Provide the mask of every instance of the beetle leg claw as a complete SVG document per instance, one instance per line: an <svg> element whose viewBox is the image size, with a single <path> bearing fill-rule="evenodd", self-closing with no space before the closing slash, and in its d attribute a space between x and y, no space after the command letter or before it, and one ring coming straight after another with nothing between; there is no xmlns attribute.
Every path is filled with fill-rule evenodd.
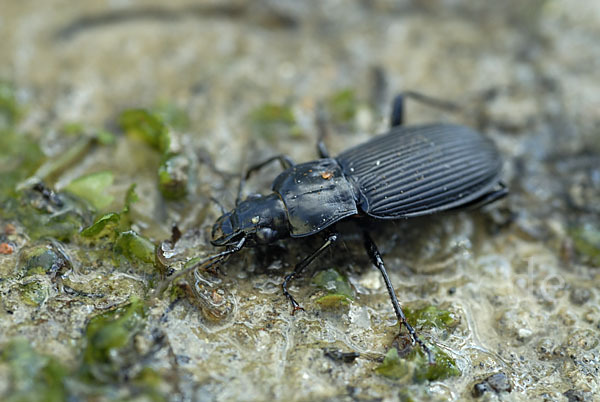
<svg viewBox="0 0 600 402"><path fill-rule="evenodd" d="M292 298L291 300L292 304L292 310L291 315L293 316L298 311L305 311L305 309L301 306Z"/></svg>

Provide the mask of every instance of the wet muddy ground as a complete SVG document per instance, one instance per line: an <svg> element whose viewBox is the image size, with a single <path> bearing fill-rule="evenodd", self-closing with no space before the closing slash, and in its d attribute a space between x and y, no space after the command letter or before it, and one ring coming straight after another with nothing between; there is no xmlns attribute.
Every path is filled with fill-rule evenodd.
<svg viewBox="0 0 600 402"><path fill-rule="evenodd" d="M0 19L0 214L0 395L7 400L33 400L44 394L50 400L282 400L595 400L599 392L600 260L600 6L593 2L532 1L477 4L465 1L186 2L106 1L52 1L3 3ZM189 259L211 255L210 228L220 212L213 198L230 208L235 200L239 173L249 164L282 152L301 162L316 158L317 110L326 111L328 134L326 141L333 154L386 130L391 97L401 90L414 90L452 102L456 110L442 110L408 101L406 118L409 124L440 121L471 125L494 140L505 158L503 178L511 191L507 198L482 210L376 225L373 232L398 295L423 339L436 350L436 366L428 367L419 351L406 349L381 278L369 262L354 226L344 226L342 242L318 261L290 289L306 310L293 315L279 288L285 274L322 241L322 237L280 243L276 248L246 250L231 258L218 272L197 272L180 278L160 295L156 293L164 275L183 268ZM245 193L266 192L279 169L275 165L250 180ZM171 243L173 223L183 232L178 242Z"/></svg>

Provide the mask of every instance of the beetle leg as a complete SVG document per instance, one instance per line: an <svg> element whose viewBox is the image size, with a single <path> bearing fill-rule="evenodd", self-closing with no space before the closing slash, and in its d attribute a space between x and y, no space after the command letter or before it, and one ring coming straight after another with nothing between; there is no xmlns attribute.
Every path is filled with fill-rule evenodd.
<svg viewBox="0 0 600 402"><path fill-rule="evenodd" d="M287 288L290 281L294 278L300 275L303 270L316 258L320 255L338 239L338 233L330 233L325 242L318 249L308 256L301 261L295 266L294 271L287 275L286 276L282 285L283 293L286 298L291 302L293 310L292 311L292 315L298 310L304 310L296 301L293 297L289 292Z"/></svg>
<svg viewBox="0 0 600 402"><path fill-rule="evenodd" d="M406 91L397 95L392 102L392 109L390 117L390 126L391 128L403 125L404 121L404 101L409 98L429 106L447 111L454 112L460 111L461 107L456 103L438 99L433 97L416 92L410 91Z"/></svg>
<svg viewBox="0 0 600 402"><path fill-rule="evenodd" d="M242 190L246 182L250 177L253 173L261 169L265 166L275 161L279 161L281 168L285 170L296 164L293 161L288 155L280 154L269 158L261 162L256 164L249 167L245 174L243 174L239 182L238 191L235 204L237 206L241 199Z"/></svg>
<svg viewBox="0 0 600 402"><path fill-rule="evenodd" d="M477 209L494 202L508 195L509 190L501 180L498 184L499 188L491 191L472 201L456 209L463 210L463 209L470 210Z"/></svg>
<svg viewBox="0 0 600 402"><path fill-rule="evenodd" d="M396 315L400 324L405 326L413 342L418 344L428 356L429 363L433 364L433 357L430 350L418 336L414 328L408 323L399 303L393 287L386 270L380 253L375 244L368 233L364 230L363 234L366 250L372 262L378 269L381 273L390 297Z"/></svg>
<svg viewBox="0 0 600 402"><path fill-rule="evenodd" d="M317 151L320 158L329 158L330 156L329 152L325 144L324 139L328 136L327 121L326 115L322 104L318 104L317 107L315 121L317 128L318 134L317 147Z"/></svg>
<svg viewBox="0 0 600 402"><path fill-rule="evenodd" d="M398 127L403 125L404 119L404 97L402 94L398 94L394 99L392 103L392 108L390 116L390 128Z"/></svg>

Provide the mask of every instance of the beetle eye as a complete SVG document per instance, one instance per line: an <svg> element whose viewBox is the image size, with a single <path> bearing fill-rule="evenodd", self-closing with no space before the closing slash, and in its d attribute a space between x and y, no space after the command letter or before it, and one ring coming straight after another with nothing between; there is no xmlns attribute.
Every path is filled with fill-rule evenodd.
<svg viewBox="0 0 600 402"><path fill-rule="evenodd" d="M271 242L276 238L277 232L267 227L264 227L257 230L256 235L257 239L262 243L269 243Z"/></svg>

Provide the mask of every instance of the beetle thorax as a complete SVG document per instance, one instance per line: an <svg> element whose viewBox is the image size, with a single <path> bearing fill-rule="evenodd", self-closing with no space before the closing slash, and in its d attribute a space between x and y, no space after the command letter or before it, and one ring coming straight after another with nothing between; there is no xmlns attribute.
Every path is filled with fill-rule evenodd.
<svg viewBox="0 0 600 402"><path fill-rule="evenodd" d="M267 196L254 195L241 202L231 211L221 216L213 226L211 243L216 246L225 246L234 244L242 237L246 237L248 245L268 244L289 236L288 220L284 204L279 196L274 193Z"/></svg>

